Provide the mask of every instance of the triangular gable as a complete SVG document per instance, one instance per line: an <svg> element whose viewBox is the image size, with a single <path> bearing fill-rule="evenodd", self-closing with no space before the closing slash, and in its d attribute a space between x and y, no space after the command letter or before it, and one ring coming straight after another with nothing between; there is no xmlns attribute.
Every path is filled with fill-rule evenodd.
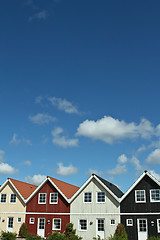
<svg viewBox="0 0 160 240"><path fill-rule="evenodd" d="M37 186L27 183L17 180L9 178L2 184L1 188L0 186L0 191L2 191L3 187L4 189L6 185L9 184L12 186L16 193L17 193L24 203L26 202L26 200L29 196L37 187Z"/></svg>
<svg viewBox="0 0 160 240"><path fill-rule="evenodd" d="M80 188L73 196L70 200L71 203L85 188L92 180L93 178L108 192L109 192L112 197L118 202L119 202L119 198L106 186L107 185L103 183L97 175L93 174L90 176L90 177Z"/></svg>
<svg viewBox="0 0 160 240"><path fill-rule="evenodd" d="M137 185L146 175L150 178L156 183L160 186L160 182L153 176L147 171L145 170L144 172L134 183L126 192L122 197L120 200L121 203L127 196Z"/></svg>
<svg viewBox="0 0 160 240"><path fill-rule="evenodd" d="M44 180L37 188L29 197L26 202L27 203L32 199L35 194L37 194L40 189L45 185L48 180L54 187L63 197L69 204L69 198L80 188L76 186L75 186L59 180L51 177L47 176Z"/></svg>

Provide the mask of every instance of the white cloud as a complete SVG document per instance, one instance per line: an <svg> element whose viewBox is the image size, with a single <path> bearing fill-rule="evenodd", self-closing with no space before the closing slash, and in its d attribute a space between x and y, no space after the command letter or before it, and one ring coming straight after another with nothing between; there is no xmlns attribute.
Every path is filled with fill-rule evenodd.
<svg viewBox="0 0 160 240"><path fill-rule="evenodd" d="M54 144L55 144L65 148L70 147L74 147L78 146L78 139L69 139L65 136L60 136L61 133L63 133L63 129L59 127L58 127L56 128L52 131L53 140L52 138L53 145Z"/></svg>
<svg viewBox="0 0 160 240"><path fill-rule="evenodd" d="M139 125L133 122L129 123L115 119L109 116L104 116L103 118L96 121L91 120L87 120L80 124L77 130L77 135L79 136L83 136L88 137L95 140L101 140L107 143L111 144L117 141L130 138L131 139L139 137L145 138L149 138L153 133L154 135L154 129L149 121L145 119L142 119Z"/></svg>
<svg viewBox="0 0 160 240"><path fill-rule="evenodd" d="M160 164L160 149L156 149L150 153L146 160L148 162L146 163L153 164Z"/></svg>
<svg viewBox="0 0 160 240"><path fill-rule="evenodd" d="M56 118L48 114L39 113L34 116L29 116L29 119L32 123L40 125L47 124L52 123L50 122L55 122L56 120Z"/></svg>
<svg viewBox="0 0 160 240"><path fill-rule="evenodd" d="M154 176L159 182L160 180L160 174L157 173L153 170L149 170L149 171L153 177Z"/></svg>
<svg viewBox="0 0 160 240"><path fill-rule="evenodd" d="M29 166L31 166L31 161L24 161L23 164Z"/></svg>
<svg viewBox="0 0 160 240"><path fill-rule="evenodd" d="M139 159L135 156L133 156L130 160L130 161L135 167L136 171L142 171L144 167L141 165Z"/></svg>
<svg viewBox="0 0 160 240"><path fill-rule="evenodd" d="M18 138L18 135L15 133L14 133L10 142L8 143L14 145L19 145L20 143L24 143L31 146L32 144L30 140L23 137L22 139Z"/></svg>
<svg viewBox="0 0 160 240"><path fill-rule="evenodd" d="M89 168L88 172L85 174L90 175L95 174L100 176L103 175L103 172L98 170L95 170L91 168Z"/></svg>
<svg viewBox="0 0 160 240"><path fill-rule="evenodd" d="M6 163L0 163L0 174L13 174L18 173L18 170L14 168Z"/></svg>
<svg viewBox="0 0 160 240"><path fill-rule="evenodd" d="M1 164L4 160L3 155L4 157L5 152L2 150L0 150L0 162Z"/></svg>
<svg viewBox="0 0 160 240"><path fill-rule="evenodd" d="M53 97L49 97L48 100L50 101L52 105L57 107L58 109L70 114L79 114L79 111L78 110L72 103L65 99Z"/></svg>
<svg viewBox="0 0 160 240"><path fill-rule="evenodd" d="M41 11L37 13L36 13L28 18L29 22L30 22L35 19L41 20L45 20L48 16L48 12L45 10L43 10Z"/></svg>
<svg viewBox="0 0 160 240"><path fill-rule="evenodd" d="M126 164L128 160L128 159L125 154L123 154L118 157L118 162L115 168L112 169L107 171L108 174L113 175L119 175L123 174L127 172Z"/></svg>
<svg viewBox="0 0 160 240"><path fill-rule="evenodd" d="M58 167L56 171L57 174L59 175L66 176L76 174L78 173L78 169L71 164L68 166L64 166L63 163L58 163L58 165L57 163Z"/></svg>
<svg viewBox="0 0 160 240"><path fill-rule="evenodd" d="M25 177L25 181L31 183L32 184L39 185L46 177L47 176L43 175L37 174L39 175L33 175L33 177L29 176Z"/></svg>

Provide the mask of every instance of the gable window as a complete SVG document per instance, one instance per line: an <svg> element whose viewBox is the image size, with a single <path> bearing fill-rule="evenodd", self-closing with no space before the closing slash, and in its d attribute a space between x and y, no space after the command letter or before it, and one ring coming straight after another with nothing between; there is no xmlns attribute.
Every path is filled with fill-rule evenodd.
<svg viewBox="0 0 160 240"><path fill-rule="evenodd" d="M29 220L30 225L31 224L34 224L35 220L36 219L31 217Z"/></svg>
<svg viewBox="0 0 160 240"><path fill-rule="evenodd" d="M153 202L159 202L160 200L160 189L152 189L154 190L150 190L150 201Z"/></svg>
<svg viewBox="0 0 160 240"><path fill-rule="evenodd" d="M79 222L79 230L84 231L88 230L87 229L87 220L85 219L80 219Z"/></svg>
<svg viewBox="0 0 160 240"><path fill-rule="evenodd" d="M57 192L55 193L50 193L50 204L58 204L58 193Z"/></svg>
<svg viewBox="0 0 160 240"><path fill-rule="evenodd" d="M157 219L157 232L160 233L160 219Z"/></svg>
<svg viewBox="0 0 160 240"><path fill-rule="evenodd" d="M2 203L6 203L6 194L1 194L1 198L0 202Z"/></svg>
<svg viewBox="0 0 160 240"><path fill-rule="evenodd" d="M126 226L133 226L133 219L126 219Z"/></svg>
<svg viewBox="0 0 160 240"><path fill-rule="evenodd" d="M84 195L84 202L87 203L91 203L92 201L92 193L90 192L85 192Z"/></svg>
<svg viewBox="0 0 160 240"><path fill-rule="evenodd" d="M41 204L45 204L46 202L46 193L39 193L39 198L38 203Z"/></svg>
<svg viewBox="0 0 160 240"><path fill-rule="evenodd" d="M17 223L21 223L21 218L19 218L21 217L17 218Z"/></svg>
<svg viewBox="0 0 160 240"><path fill-rule="evenodd" d="M10 203L16 203L16 194L11 194L10 197Z"/></svg>
<svg viewBox="0 0 160 240"><path fill-rule="evenodd" d="M59 218L53 218L53 226L52 230L61 230L61 219Z"/></svg>
<svg viewBox="0 0 160 240"><path fill-rule="evenodd" d="M110 221L110 225L115 225L115 219L111 219Z"/></svg>
<svg viewBox="0 0 160 240"><path fill-rule="evenodd" d="M141 203L146 202L145 190L136 190L135 193L135 199L136 203Z"/></svg>
<svg viewBox="0 0 160 240"><path fill-rule="evenodd" d="M97 192L97 203L104 203L105 201L105 192Z"/></svg>

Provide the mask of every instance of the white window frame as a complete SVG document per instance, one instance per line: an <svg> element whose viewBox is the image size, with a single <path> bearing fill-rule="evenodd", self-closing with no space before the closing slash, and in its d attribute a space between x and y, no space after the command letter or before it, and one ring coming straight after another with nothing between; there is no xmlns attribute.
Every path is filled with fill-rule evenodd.
<svg viewBox="0 0 160 240"><path fill-rule="evenodd" d="M16 203L17 195L16 193L11 193L10 196L10 204L16 204ZM16 196L15 199L15 201L13 202L11 202L11 196L14 195Z"/></svg>
<svg viewBox="0 0 160 240"><path fill-rule="evenodd" d="M61 229L61 218L53 218L52 230L56 231L60 231ZM55 220L59 220L60 222L60 228L59 229L55 228L54 227L54 222Z"/></svg>
<svg viewBox="0 0 160 240"><path fill-rule="evenodd" d="M146 194L145 190L135 190L135 202L138 203L146 203ZM137 192L139 191L144 192L144 201L137 201Z"/></svg>
<svg viewBox="0 0 160 240"><path fill-rule="evenodd" d="M110 219L110 225L113 226L116 224L116 220L114 219ZM114 223L111 222L114 221Z"/></svg>
<svg viewBox="0 0 160 240"><path fill-rule="evenodd" d="M17 223L21 223L22 222L22 218L21 217L17 217ZM20 221L19 222L19 220L20 220Z"/></svg>
<svg viewBox="0 0 160 240"><path fill-rule="evenodd" d="M85 233L88 229L88 220L86 219L79 219L78 222L78 230L81 231L85 231ZM81 220L86 221L86 229L81 229L81 225L80 222Z"/></svg>
<svg viewBox="0 0 160 240"><path fill-rule="evenodd" d="M50 194L50 204L58 204L58 192L53 192L51 193ZM56 196L57 200L56 202L51 202L51 196L52 194Z"/></svg>
<svg viewBox="0 0 160 240"><path fill-rule="evenodd" d="M157 232L160 233L160 219L157 219Z"/></svg>
<svg viewBox="0 0 160 240"><path fill-rule="evenodd" d="M84 203L88 204L92 203L92 192L84 192L83 201ZM85 194L91 194L91 201L90 202L86 201L85 200Z"/></svg>
<svg viewBox="0 0 160 240"><path fill-rule="evenodd" d="M7 194L5 193L1 193L0 197L0 203L5 204L7 201ZM6 201L4 202L1 201L2 199L2 195L6 195Z"/></svg>
<svg viewBox="0 0 160 240"><path fill-rule="evenodd" d="M38 198L38 204L46 204L46 198L47 194L45 193L39 193ZM40 202L40 195L43 194L45 195L45 202Z"/></svg>
<svg viewBox="0 0 160 240"><path fill-rule="evenodd" d="M105 192L96 192L96 203L106 203L106 196ZM98 201L98 194L100 193L104 193L105 197L104 195L105 198L104 201Z"/></svg>
<svg viewBox="0 0 160 240"><path fill-rule="evenodd" d="M133 226L133 219L126 219L126 226ZM131 223L128 222L131 221Z"/></svg>
<svg viewBox="0 0 160 240"><path fill-rule="evenodd" d="M29 222L29 224L34 224L35 222L35 218L34 217L30 217Z"/></svg>
<svg viewBox="0 0 160 240"><path fill-rule="evenodd" d="M150 202L160 202L160 199L159 200L154 200L152 199L152 191L156 191L159 190L159 192L160 192L160 189L152 189L150 190ZM160 193L159 194L160 194Z"/></svg>

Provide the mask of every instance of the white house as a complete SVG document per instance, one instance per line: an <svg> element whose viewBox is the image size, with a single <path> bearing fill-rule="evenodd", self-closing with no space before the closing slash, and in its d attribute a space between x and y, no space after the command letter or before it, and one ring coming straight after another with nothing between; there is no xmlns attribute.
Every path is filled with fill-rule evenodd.
<svg viewBox="0 0 160 240"><path fill-rule="evenodd" d="M76 233L84 239L86 240L90 240L94 237L98 237L98 235L103 239L110 236L114 234L116 228L118 223L120 223L120 199L123 194L118 188L118 187L102 178L94 174L82 185L82 186L73 196L70 201L70 212L71 216L70 219L76 229Z"/></svg>

